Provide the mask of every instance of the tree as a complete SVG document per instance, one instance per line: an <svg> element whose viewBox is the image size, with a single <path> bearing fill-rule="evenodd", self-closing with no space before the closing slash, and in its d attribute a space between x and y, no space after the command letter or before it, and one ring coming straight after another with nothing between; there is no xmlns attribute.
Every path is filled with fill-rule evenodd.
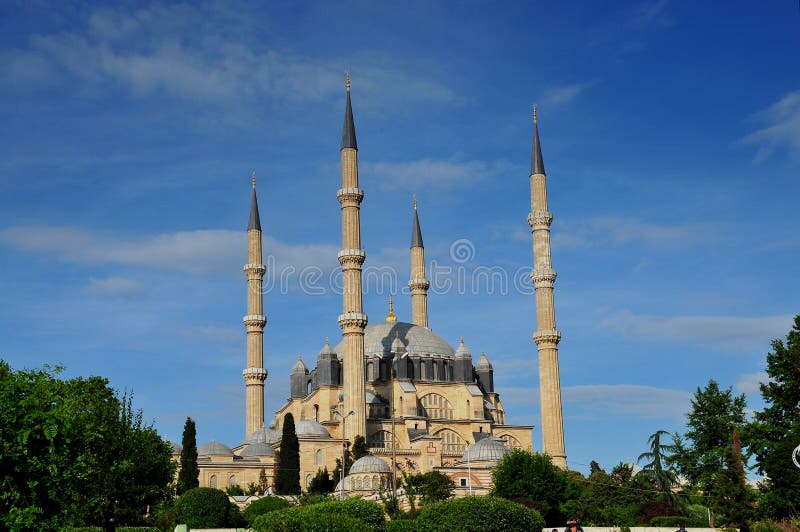
<svg viewBox="0 0 800 532"><path fill-rule="evenodd" d="M753 422L746 427L745 435L750 455L754 457L758 472L769 478L763 487L765 492L759 506L774 518L781 519L800 514L800 475L791 460L793 450L800 442L800 314L794 318L794 326L787 336L785 344L780 338L772 341L772 352L767 354L767 374L770 381L761 384L760 389L765 405L764 410L755 412Z"/></svg>
<svg viewBox="0 0 800 532"><path fill-rule="evenodd" d="M407 491L412 491L414 495L420 497L420 502L425 505L446 500L453 496L455 488L455 483L446 475L438 471L432 471L422 474L409 475L404 478L404 485Z"/></svg>
<svg viewBox="0 0 800 532"><path fill-rule="evenodd" d="M671 461L691 484L713 500L727 501L726 488L720 483L720 479L726 476L732 442L731 438L735 428L744 425L746 402L744 394L736 396L730 387L726 390L721 390L717 382L711 379L703 390L698 387L691 401L691 409L687 416L687 432L682 436L675 437L675 446ZM726 508L725 504L720 505L710 504L711 524L715 523L717 513Z"/></svg>
<svg viewBox="0 0 800 532"><path fill-rule="evenodd" d="M237 506L229 501L228 496L221 490L213 488L201 487L189 490L178 498L175 505L177 522L188 525L189 529L200 528L216 528L240 526L244 521Z"/></svg>
<svg viewBox="0 0 800 532"><path fill-rule="evenodd" d="M191 417L187 417L184 427L182 439L182 448L180 456L180 469L176 488L178 496L193 488L199 487L199 468L197 462L196 426Z"/></svg>
<svg viewBox="0 0 800 532"><path fill-rule="evenodd" d="M352 452L354 461L371 454L368 449L365 438L361 435L354 436ZM349 466L348 469L349 472Z"/></svg>
<svg viewBox="0 0 800 532"><path fill-rule="evenodd" d="M672 488L677 484L677 475L671 467L665 467L671 457L671 452L675 449L674 445L662 443L662 437L670 435L666 431L658 430L648 438L651 451L640 454L636 462L647 461L642 467L642 471L638 474L651 481L658 492L658 500L666 503L677 508L677 500Z"/></svg>
<svg viewBox="0 0 800 532"><path fill-rule="evenodd" d="M329 493L333 491L335 487L335 484L326 467L319 469L313 478L308 488L308 493Z"/></svg>
<svg viewBox="0 0 800 532"><path fill-rule="evenodd" d="M268 488L268 479L266 473L265 468L262 467L259 474L258 485L259 490L262 495L265 494Z"/></svg>
<svg viewBox="0 0 800 532"><path fill-rule="evenodd" d="M497 465L492 472L493 488L492 494L519 502L525 502L540 512L547 522L564 522L559 510L559 503L567 500L567 491L571 483L566 474L553 465L549 456L545 454L534 453L518 449L512 449Z"/></svg>
<svg viewBox="0 0 800 532"><path fill-rule="evenodd" d="M278 471L276 477L276 490L278 494L284 495L291 494L296 495L301 493L300 482L299 443L296 433L294 420L292 414L288 413L284 418L281 442L277 463Z"/></svg>

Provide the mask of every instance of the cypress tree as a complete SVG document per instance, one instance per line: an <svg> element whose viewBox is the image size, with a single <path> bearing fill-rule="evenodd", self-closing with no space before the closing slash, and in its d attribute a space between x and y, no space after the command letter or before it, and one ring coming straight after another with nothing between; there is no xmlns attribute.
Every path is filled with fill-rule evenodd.
<svg viewBox="0 0 800 532"><path fill-rule="evenodd" d="M195 422L188 416L184 428L182 440L182 448L180 458L180 469L177 482L176 491L180 495L191 489L199 487L199 470L197 462L198 455L197 451Z"/></svg>
<svg viewBox="0 0 800 532"><path fill-rule="evenodd" d="M278 471L276 477L276 493L283 495L295 495L301 493L300 482L299 459L299 442L296 434L293 416L290 412L284 418L283 428L280 448L280 452L278 456Z"/></svg>

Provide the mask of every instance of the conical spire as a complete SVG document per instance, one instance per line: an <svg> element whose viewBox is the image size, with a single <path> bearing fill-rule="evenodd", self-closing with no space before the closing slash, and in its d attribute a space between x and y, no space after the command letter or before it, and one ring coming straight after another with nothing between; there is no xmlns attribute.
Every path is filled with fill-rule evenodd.
<svg viewBox="0 0 800 532"><path fill-rule="evenodd" d="M302 359L302 355L298 355L298 360L292 368L290 374L303 374L307 373L307 368Z"/></svg>
<svg viewBox="0 0 800 532"><path fill-rule="evenodd" d="M349 148L358 149L357 145L355 129L350 96L350 75L348 71L346 74L346 105L342 137L342 149Z"/></svg>
<svg viewBox="0 0 800 532"><path fill-rule="evenodd" d="M537 108L534 104L533 109L534 133L531 158L531 175L540 174L545 174L545 170L543 162L538 130L537 117Z"/></svg>
<svg viewBox="0 0 800 532"><path fill-rule="evenodd" d="M252 185L253 191L252 195L250 215L249 219L248 230L256 230L261 231L261 227L256 192L256 175L253 171L252 178Z"/></svg>
<svg viewBox="0 0 800 532"><path fill-rule="evenodd" d="M416 195L415 194L413 200L414 210L414 217L412 231L411 243L410 247L412 248L417 247L424 248L418 216Z"/></svg>
<svg viewBox="0 0 800 532"><path fill-rule="evenodd" d="M478 363L475 367L477 368L475 369L492 369L492 365L491 364L486 356L485 352L482 352Z"/></svg>
<svg viewBox="0 0 800 532"><path fill-rule="evenodd" d="M464 341L464 337L461 337L459 345L455 353L455 358L459 359L460 358L471 358L471 354Z"/></svg>

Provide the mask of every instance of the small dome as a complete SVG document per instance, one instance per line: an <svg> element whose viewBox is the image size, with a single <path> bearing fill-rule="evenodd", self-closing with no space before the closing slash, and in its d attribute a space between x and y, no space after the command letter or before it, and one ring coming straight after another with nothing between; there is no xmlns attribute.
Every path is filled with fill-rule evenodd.
<svg viewBox="0 0 800 532"><path fill-rule="evenodd" d="M182 449L181 445L171 441L167 441L170 446L172 450L172 454L175 455L180 455L182 451Z"/></svg>
<svg viewBox="0 0 800 532"><path fill-rule="evenodd" d="M469 350L465 344L462 336L459 345L455 353L455 358L460 359L467 358L471 358L471 354Z"/></svg>
<svg viewBox="0 0 800 532"><path fill-rule="evenodd" d="M462 461L477 462L486 461L499 462L504 456L510 452L509 448L504 445L501 440L491 437L487 437L469 446L466 450L462 457Z"/></svg>
<svg viewBox="0 0 800 532"><path fill-rule="evenodd" d="M307 368L304 363L300 354L297 361L289 373L293 375L296 374L307 374L308 372Z"/></svg>
<svg viewBox="0 0 800 532"><path fill-rule="evenodd" d="M478 363L475 367L477 368L475 369L492 369L492 366L485 354L485 352L481 352L481 357Z"/></svg>
<svg viewBox="0 0 800 532"><path fill-rule="evenodd" d="M239 452L239 456L244 457L260 457L264 456L271 457L275 457L275 452L271 445L264 443L252 443L250 444L246 444L243 449Z"/></svg>
<svg viewBox="0 0 800 532"><path fill-rule="evenodd" d="M296 423L295 428L297 436L310 437L318 437L329 438L330 434L324 426L317 422L312 420L302 420Z"/></svg>
<svg viewBox="0 0 800 532"><path fill-rule="evenodd" d="M280 441L282 435L281 432L271 428L262 427L254 432L244 440L244 444L258 444L263 443L268 444L272 444Z"/></svg>
<svg viewBox="0 0 800 532"><path fill-rule="evenodd" d="M370 455L366 455L353 463L349 471L349 475L368 473L382 473L391 474L391 470L388 464L383 460L377 457Z"/></svg>
<svg viewBox="0 0 800 532"><path fill-rule="evenodd" d="M199 456L235 456L231 448L214 440L198 448L197 452Z"/></svg>
<svg viewBox="0 0 800 532"><path fill-rule="evenodd" d="M336 355L330 343L328 338L326 337L324 346L318 354L318 358L332 358Z"/></svg>

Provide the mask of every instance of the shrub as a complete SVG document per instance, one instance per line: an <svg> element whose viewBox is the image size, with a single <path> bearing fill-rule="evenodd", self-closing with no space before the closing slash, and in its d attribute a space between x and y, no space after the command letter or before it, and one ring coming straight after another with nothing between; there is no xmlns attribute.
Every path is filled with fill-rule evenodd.
<svg viewBox="0 0 800 532"><path fill-rule="evenodd" d="M252 528L253 532L372 532L374 528L360 520L343 514L327 513L317 513L310 508L296 507L288 509L275 511L257 517L253 523Z"/></svg>
<svg viewBox="0 0 800 532"><path fill-rule="evenodd" d="M323 493L319 493L303 492L297 499L298 504L301 506L309 506L317 504L331 500L329 496Z"/></svg>
<svg viewBox="0 0 800 532"><path fill-rule="evenodd" d="M478 496L458 499L432 504L423 508L416 519L417 529L421 531L458 530L462 532L492 532L497 530L510 531L520 531L541 530L546 523L539 512L502 498L490 496Z"/></svg>
<svg viewBox="0 0 800 532"><path fill-rule="evenodd" d="M359 520L367 524L378 525L384 523L385 519L383 509L378 503L357 498L353 498L340 501L336 500L332 500L318 504L307 509L311 512L328 515L332 514L345 515Z"/></svg>
<svg viewBox="0 0 800 532"><path fill-rule="evenodd" d="M686 522L688 520L684 517L680 516L660 516L651 518L649 525L656 527L675 527L679 526L682 522Z"/></svg>
<svg viewBox="0 0 800 532"><path fill-rule="evenodd" d="M201 487L191 489L179 497L175 504L177 522L185 524L190 528L221 528L229 526L236 526L243 521L238 508L229 501L228 497L223 491L212 488Z"/></svg>
<svg viewBox="0 0 800 532"><path fill-rule="evenodd" d="M286 500L279 497L265 496L249 504L245 509L243 513L243 516L248 526L251 526L256 517L274 511L292 507L291 503Z"/></svg>
<svg viewBox="0 0 800 532"><path fill-rule="evenodd" d="M385 532L415 532L418 530L416 521L411 520L392 520L384 523L383 530Z"/></svg>

